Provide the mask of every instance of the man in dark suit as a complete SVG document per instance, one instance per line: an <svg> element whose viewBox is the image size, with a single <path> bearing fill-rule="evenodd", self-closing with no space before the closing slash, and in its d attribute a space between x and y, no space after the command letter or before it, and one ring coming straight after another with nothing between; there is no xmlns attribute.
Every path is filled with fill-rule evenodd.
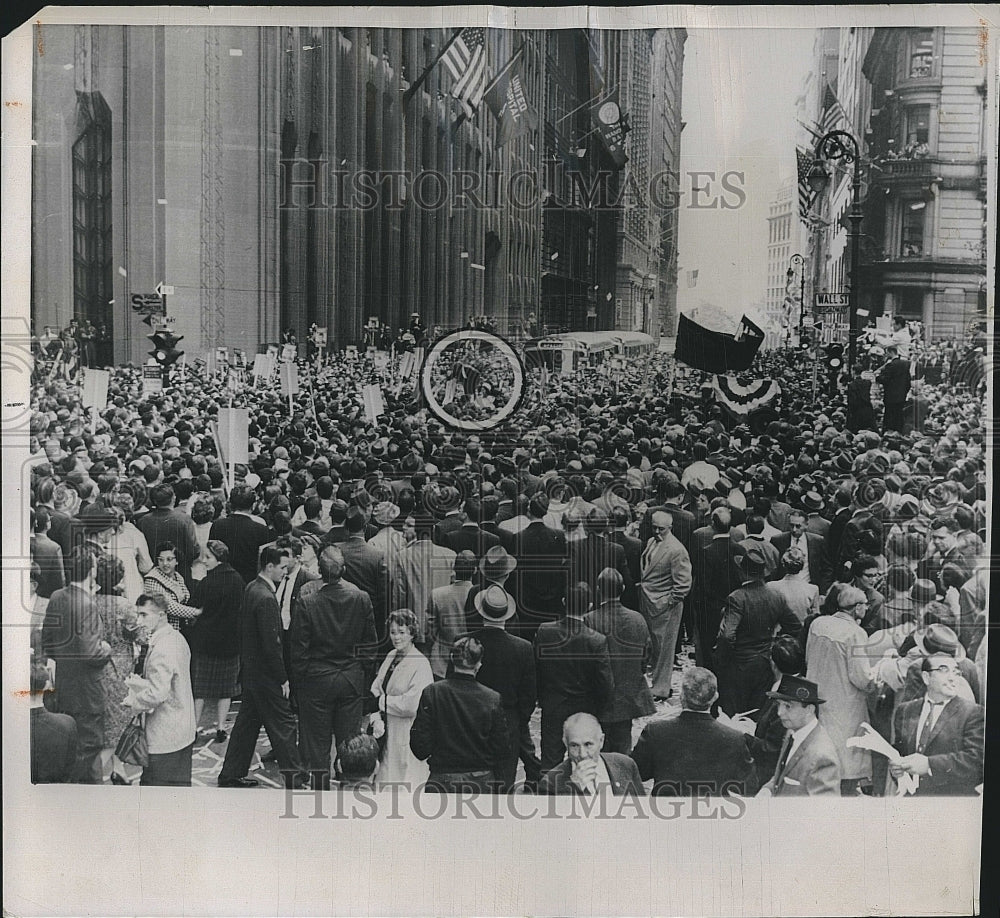
<svg viewBox="0 0 1000 918"><path fill-rule="evenodd" d="M282 630L276 588L282 579L288 564L288 555L277 548L267 547L261 553L260 572L245 589L242 613L241 674L242 693L240 709L234 725L218 781L219 787L256 787L259 782L247 776L261 726L265 729L282 772L291 784L301 783L301 762L296 741L296 723L289 704L290 684L284 663L281 641Z"/></svg>
<svg viewBox="0 0 1000 918"><path fill-rule="evenodd" d="M77 760L78 730L75 720L69 714L55 714L46 710L43 703L44 694L52 690L52 683L49 672L41 661L32 663L30 683L30 758L31 782L35 784L56 783L67 783L73 780Z"/></svg>
<svg viewBox="0 0 1000 918"><path fill-rule="evenodd" d="M43 506L31 511L33 534L30 540L31 560L38 564L40 570L37 588L37 595L48 600L56 590L62 589L65 585L65 570L61 547L48 536L51 520L49 510Z"/></svg>
<svg viewBox="0 0 1000 918"><path fill-rule="evenodd" d="M481 621L481 627L468 634L483 646L482 664L477 673L477 682L498 692L501 697L507 724L508 740L508 753L497 777L500 792L510 791L514 784L520 748L525 737L532 748L532 755L525 765L527 783L538 781L540 765L533 754L533 747L529 731L529 720L536 706L536 675L532 647L529 642L506 632L505 625L515 614L516 604L513 598L498 585L491 585L476 594L474 604Z"/></svg>
<svg viewBox="0 0 1000 918"><path fill-rule="evenodd" d="M568 555L569 583L587 582L592 594L596 593L598 577L603 570L610 567L619 571L627 588L634 587L634 581L628 567L624 549L605 535L608 523L607 512L595 506L584 516L581 512L572 507L565 515Z"/></svg>
<svg viewBox="0 0 1000 918"><path fill-rule="evenodd" d="M654 781L652 792L653 796L752 795L758 787L754 764L743 733L717 722L709 711L718 696L718 685L715 675L707 669L695 666L685 671L681 689L682 710L678 716L653 720L647 724L631 754L643 779Z"/></svg>
<svg viewBox="0 0 1000 918"><path fill-rule="evenodd" d="M778 552L780 558L793 546L804 554L807 563L797 578L818 586L821 596L827 592L833 580L833 576L830 561L827 555L823 538L817 534L807 531L805 512L794 508L788 515L790 530L772 537L771 542ZM773 576L777 579L785 575L780 563Z"/></svg>
<svg viewBox="0 0 1000 918"><path fill-rule="evenodd" d="M329 788L330 748L334 736L338 744L359 731L363 714L363 701L372 677L370 662L376 649L376 630L371 600L363 590L343 579L344 561L341 550L336 546L329 546L322 551L319 559L325 585L301 599L297 604L290 631L292 671L296 685L300 719L300 743L306 767L323 788Z"/></svg>
<svg viewBox="0 0 1000 918"><path fill-rule="evenodd" d="M891 344L886 350L887 362L880 371L877 378L883 389L884 416L883 421L883 432L891 430L902 432L905 422L904 411L911 384L910 366L908 362L900 358L898 348Z"/></svg>
<svg viewBox="0 0 1000 918"><path fill-rule="evenodd" d="M212 523L209 535L210 539L218 539L226 544L230 552L230 562L232 566L248 584L256 579L258 570L258 558L261 547L271 540L271 533L265 525L250 516L256 499L254 490L244 483L234 486L230 494L231 514Z"/></svg>
<svg viewBox="0 0 1000 918"><path fill-rule="evenodd" d="M561 735L563 723L569 715L583 711L598 717L612 699L614 688L607 638L586 625L584 619L590 608L590 590L583 582L570 588L566 598L564 616L560 621L541 624L536 634L534 644L539 702L541 707L541 767L543 772L550 770L562 760L565 751Z"/></svg>
<svg viewBox="0 0 1000 918"><path fill-rule="evenodd" d="M824 539L824 546L831 527L831 522L821 515L824 508L824 502L822 496L816 491L810 490L804 494L801 500L802 507L807 513L806 529Z"/></svg>
<svg viewBox="0 0 1000 918"><path fill-rule="evenodd" d="M477 682L476 675L482 663L483 647L475 638L464 636L455 642L450 654L451 672L447 677L424 688L410 732L410 750L419 759L428 761L430 771L426 789L433 792L489 792L495 788L497 778L509 757L509 736L500 693Z"/></svg>
<svg viewBox="0 0 1000 918"><path fill-rule="evenodd" d="M622 603L629 608L638 611L639 606L638 591L638 584L641 576L640 561L643 543L637 538L627 534L626 529L630 521L630 511L628 507L620 504L616 504L610 509L611 530L606 537L623 549L632 584L624 592L622 596Z"/></svg>
<svg viewBox="0 0 1000 918"><path fill-rule="evenodd" d="M69 585L53 594L46 609L42 630L42 651L56 663L55 691L51 696L52 711L72 716L77 724L78 740L75 780L79 783L101 783L100 754L103 744L106 697L101 680L102 671L111 658L111 646L102 638L103 624L95 600L98 550L88 544L75 548L69 557Z"/></svg>
<svg viewBox="0 0 1000 918"><path fill-rule="evenodd" d="M956 660L951 654L937 653L925 657L920 668L922 680L926 686L925 698L902 703L895 714L895 746L902 757L898 763L890 763L890 773L897 779L906 774L917 776L919 780L916 794L920 796L972 796L976 794L975 788L984 782L984 708L957 696L961 676Z"/></svg>
<svg viewBox="0 0 1000 918"><path fill-rule="evenodd" d="M620 572L612 568L605 568L598 577L598 606L583 619L587 625L607 638L614 685L611 702L598 714L608 752L627 754L631 748L633 718L654 714L656 709L644 675L645 667L652 654L652 643L647 624L641 614L625 607L621 601L624 585Z"/></svg>
<svg viewBox="0 0 1000 918"><path fill-rule="evenodd" d="M289 631L303 587L308 583L319 580L319 576L305 569L301 562L303 546L301 539L294 536L281 536L276 543L276 548L287 553L289 559L284 578L278 586L276 594L281 618L283 659L287 673L292 677L291 666ZM294 686L294 678L292 678L292 690L290 700L294 710L296 704Z"/></svg>
<svg viewBox="0 0 1000 918"><path fill-rule="evenodd" d="M517 594L523 615L518 634L528 640L533 640L540 624L558 618L567 589L566 574L567 547L564 535L549 528L543 521L549 509L548 497L542 491L532 496L528 504L529 524L516 536L517 582Z"/></svg>
<svg viewBox="0 0 1000 918"><path fill-rule="evenodd" d="M164 542L171 542L176 546L177 562L177 572L186 579L190 578L192 562L196 560L200 553L200 547L197 540L195 524L189 515L174 508L175 494L172 487L167 484L159 484L150 489L149 496L153 508L134 524L144 536L151 552L155 552L156 546ZM212 538L224 538L211 534Z"/></svg>
<svg viewBox="0 0 1000 918"><path fill-rule="evenodd" d="M657 511L666 511L673 517L671 532L686 550L690 550L691 535L697 527L695 515L689 510L683 507L682 503L686 496L686 492L678 479L674 476L662 481L659 487L659 505L648 507L641 522L638 536L641 544L645 545L652 536L652 514Z"/></svg>
<svg viewBox="0 0 1000 918"><path fill-rule="evenodd" d="M566 718L562 730L562 741L567 750L567 759L545 773L539 784L538 793L552 795L596 795L607 788L616 796L646 796L635 762L626 755L603 751L604 736L599 723L593 715L581 712Z"/></svg>
<svg viewBox="0 0 1000 918"><path fill-rule="evenodd" d="M502 544L499 536L480 528L481 506L479 499L471 498L465 502L464 509L465 519L460 527L443 535L441 544L457 553L464 550L472 551L478 558L482 558L489 549Z"/></svg>
<svg viewBox="0 0 1000 918"><path fill-rule="evenodd" d="M767 693L768 697L778 700L778 716L786 732L773 776L762 788L758 796L786 796L841 795L841 768L838 750L817 718L818 705L825 702L819 697L816 683L796 676L786 675L782 679L777 689Z"/></svg>
<svg viewBox="0 0 1000 918"><path fill-rule="evenodd" d="M461 496L457 488L450 485L446 485L439 488L434 495L434 507L441 515L440 520L435 524L433 532L433 541L438 545L446 546L445 537L461 527L464 522L463 514L460 506Z"/></svg>
<svg viewBox="0 0 1000 918"><path fill-rule="evenodd" d="M742 581L742 576L736 562L741 549L731 538L732 516L729 508L721 507L711 512L710 521L714 533L713 540L696 556L692 556L692 605L696 659L699 666L712 668L714 663L713 650L721 621L723 608L730 593L739 587Z"/></svg>
<svg viewBox="0 0 1000 918"><path fill-rule="evenodd" d="M376 629L380 641L384 642L387 636L386 628L388 585L388 570L385 554L366 542L365 533L366 517L359 507L350 507L346 520L347 540L337 545L344 559L343 579L366 592L372 602Z"/></svg>

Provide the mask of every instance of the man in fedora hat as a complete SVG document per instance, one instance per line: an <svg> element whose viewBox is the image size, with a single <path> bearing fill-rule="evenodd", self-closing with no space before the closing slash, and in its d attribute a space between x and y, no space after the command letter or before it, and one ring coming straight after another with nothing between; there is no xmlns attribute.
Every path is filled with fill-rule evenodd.
<svg viewBox="0 0 1000 918"><path fill-rule="evenodd" d="M818 720L818 706L824 703L814 682L792 675L784 675L776 691L767 691L767 696L777 701L778 718L787 730L773 777L764 785L758 796L840 795L840 779L841 767L836 747Z"/></svg>
<svg viewBox="0 0 1000 918"><path fill-rule="evenodd" d="M509 743L508 754L497 775L500 791L505 792L513 788L520 749L526 738L532 756L525 763L527 782L537 782L541 765L535 755L528 725L536 703L536 675L531 643L508 633L505 626L516 614L516 601L499 584L491 583L475 595L474 604L481 626L468 633L484 647L482 664L476 676L478 682L500 693L506 718Z"/></svg>
<svg viewBox="0 0 1000 918"><path fill-rule="evenodd" d="M719 684L721 708L730 716L763 707L765 692L772 679L769 655L775 630L779 625L783 633L797 635L801 630L801 624L783 596L767 587L764 579L768 562L764 550L752 543L737 559L744 581L741 587L733 591L727 598L717 638L714 657Z"/></svg>
<svg viewBox="0 0 1000 918"><path fill-rule="evenodd" d="M819 535L824 541L829 533L831 523L821 515L825 505L822 496L816 490L808 490L803 496L801 500L802 509L806 512L806 531Z"/></svg>

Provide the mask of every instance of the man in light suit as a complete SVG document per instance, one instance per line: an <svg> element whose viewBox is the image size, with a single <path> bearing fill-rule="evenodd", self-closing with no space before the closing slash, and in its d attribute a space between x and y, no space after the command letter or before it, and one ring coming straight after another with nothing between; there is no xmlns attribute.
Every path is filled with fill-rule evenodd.
<svg viewBox="0 0 1000 918"><path fill-rule="evenodd" d="M789 515L790 531L774 536L770 541L781 557L791 546L799 549L806 557L806 563L802 571L797 574L796 578L816 585L821 595L827 592L832 582L832 570L826 551L823 537L807 530L807 519L804 512L794 508ZM777 580L785 574L780 565L774 575Z"/></svg>
<svg viewBox="0 0 1000 918"><path fill-rule="evenodd" d="M626 755L602 752L604 737L599 723L593 715L581 712L567 718L563 726L563 742L567 750L567 758L542 776L538 790L539 794L587 796L609 789L614 796L646 796L636 763Z"/></svg>
<svg viewBox="0 0 1000 918"><path fill-rule="evenodd" d="M896 779L905 773L918 776L919 782L916 794L920 796L971 796L984 779L984 708L957 696L961 674L954 656L945 652L928 655L921 663L921 677L926 687L925 697L902 704L896 712L895 721L896 748L903 757L897 764L890 764L890 772Z"/></svg>
<svg viewBox="0 0 1000 918"><path fill-rule="evenodd" d="M428 640L432 643L429 658L435 679L444 679L447 672L451 649L456 639L467 631L466 606L468 597L473 585L472 579L477 569L477 559L472 551L463 551L454 556L453 567L453 582L447 585L436 587L431 592L427 613Z"/></svg>
<svg viewBox="0 0 1000 918"><path fill-rule="evenodd" d="M691 589L692 573L690 558L687 551L671 533L673 518L667 511L656 511L652 519L653 535L649 540L640 558L640 610L647 622L653 641L653 665L651 690L655 700L664 700L670 697L675 650L683 609L683 601Z"/></svg>
<svg viewBox="0 0 1000 918"><path fill-rule="evenodd" d="M840 795L841 779L841 767L837 749L817 718L817 706L825 701L818 697L818 689L815 683L796 676L784 675L776 691L768 692L768 697L778 700L778 717L787 731L773 776L761 790L757 796Z"/></svg>

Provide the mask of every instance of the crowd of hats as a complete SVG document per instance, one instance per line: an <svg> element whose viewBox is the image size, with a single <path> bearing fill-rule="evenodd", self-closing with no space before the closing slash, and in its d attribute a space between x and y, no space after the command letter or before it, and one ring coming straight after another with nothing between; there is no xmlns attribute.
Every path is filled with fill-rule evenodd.
<svg viewBox="0 0 1000 918"><path fill-rule="evenodd" d="M32 393L32 451L45 449L50 461L37 471L86 492L102 473L144 481L166 480L179 494L220 487L225 473L216 458L211 424L222 407L250 407L249 463L236 468L237 477L265 495L276 484L294 506L318 480L328 479L337 500L334 510L349 529L362 523L354 509L373 510L378 523L410 510L395 503L383 480L409 478L415 498L438 514L478 501L471 509L487 515L523 473L589 496L610 488L636 504L678 481L691 463L707 459L713 474L686 480L685 488L727 498L737 509L758 498L778 498L813 513L830 508L836 491L848 488L855 505L888 507L902 519L930 516L953 501L958 488L965 502L985 508L983 401L964 388L925 386L928 414L922 430L906 433L850 432L842 394L819 404L812 397L808 358L795 351L759 353L753 372L780 381L783 400L771 420L737 424L701 389L704 375L684 371L670 387L670 357L663 353L630 365L616 376L592 371L550 378L544 402L522 410L500 429L476 435L450 430L418 406L408 385L396 397L392 384L384 386L386 413L373 422L365 417L360 386L380 379L373 360L336 355L318 374L311 365L300 364L301 393L291 404L276 389L246 387L234 394L201 367L176 368L163 393L143 393L140 369L131 366L112 368L107 408L99 412L92 432L78 383L48 379L48 361L39 354ZM81 456L95 464L86 472Z"/></svg>

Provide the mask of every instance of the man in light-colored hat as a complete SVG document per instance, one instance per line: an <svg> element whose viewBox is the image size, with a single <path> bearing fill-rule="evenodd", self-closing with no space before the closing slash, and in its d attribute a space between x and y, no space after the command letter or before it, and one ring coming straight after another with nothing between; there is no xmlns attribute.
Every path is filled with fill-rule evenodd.
<svg viewBox="0 0 1000 918"><path fill-rule="evenodd" d="M501 696L507 723L509 751L498 777L501 791L509 791L514 784L520 749L525 748L526 779L530 782L538 780L540 764L535 756L528 725L536 704L536 678L532 647L529 642L506 632L507 624L516 615L516 601L499 584L491 583L475 595L473 603L482 625L468 635L480 642L484 649L483 662L477 674L477 682L498 692Z"/></svg>
<svg viewBox="0 0 1000 918"><path fill-rule="evenodd" d="M400 513L400 508L393 502L386 500L375 504L372 514L372 520L379 528L377 533L367 540L369 544L385 554L387 563L406 547L405 537L393 525Z"/></svg>

